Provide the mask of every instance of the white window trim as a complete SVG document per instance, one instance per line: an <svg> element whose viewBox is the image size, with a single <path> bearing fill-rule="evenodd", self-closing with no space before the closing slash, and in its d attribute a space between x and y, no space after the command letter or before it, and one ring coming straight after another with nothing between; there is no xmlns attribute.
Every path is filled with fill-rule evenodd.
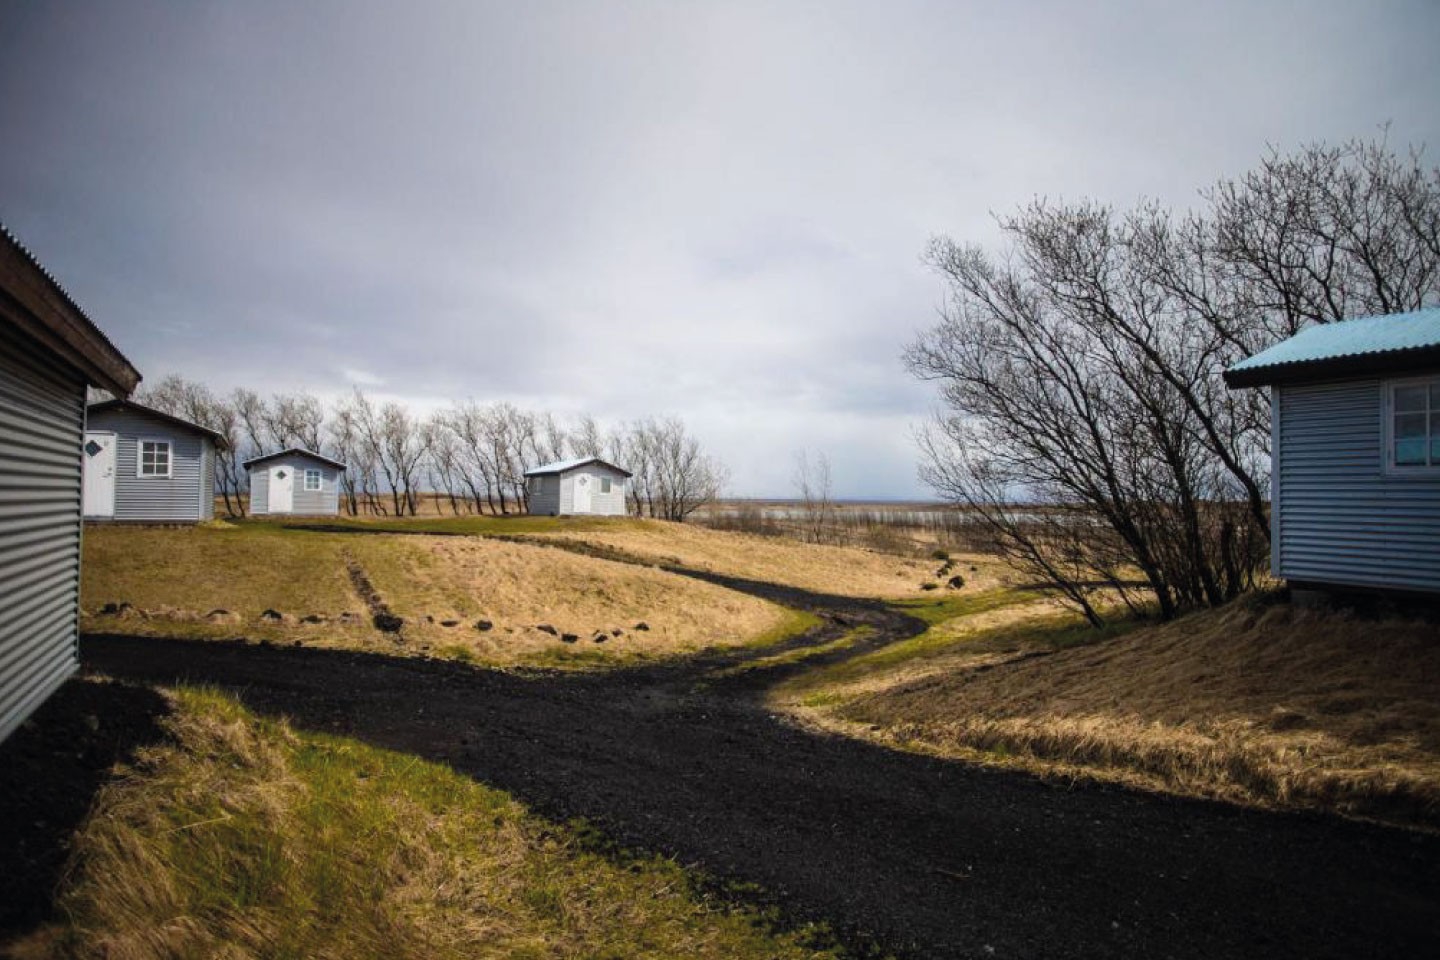
<svg viewBox="0 0 1440 960"><path fill-rule="evenodd" d="M1440 472L1440 461L1424 465L1399 465L1394 462L1394 394L1397 388L1409 386L1428 386L1440 384L1440 375L1423 376L1385 380L1381 382L1382 394L1381 410L1382 422L1382 461L1385 475L1398 477L1433 476ZM1432 416L1440 415L1440 410L1431 410ZM1427 448L1429 443L1429 438L1427 433Z"/></svg>
<svg viewBox="0 0 1440 960"><path fill-rule="evenodd" d="M302 490L305 492L318 492L323 491L323 471L316 468L304 468L304 473L302 483ZM313 473L317 484L312 488L310 485L310 478Z"/></svg>
<svg viewBox="0 0 1440 960"><path fill-rule="evenodd" d="M138 479L150 480L155 479L169 479L173 477L174 459L174 445L171 440L157 437L137 437L135 450L136 462L136 475ZM146 443L164 445L167 452L165 473L144 473L144 447Z"/></svg>

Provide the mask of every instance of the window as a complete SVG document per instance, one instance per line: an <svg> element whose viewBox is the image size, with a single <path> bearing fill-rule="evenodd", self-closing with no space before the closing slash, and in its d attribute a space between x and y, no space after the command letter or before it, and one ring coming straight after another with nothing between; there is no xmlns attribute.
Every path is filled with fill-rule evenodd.
<svg viewBox="0 0 1440 960"><path fill-rule="evenodd" d="M609 478L601 478L600 483L600 493L605 494L611 493L612 489L612 480Z"/></svg>
<svg viewBox="0 0 1440 960"><path fill-rule="evenodd" d="M138 477L167 478L171 476L171 444L167 441L141 440L139 444Z"/></svg>
<svg viewBox="0 0 1440 960"><path fill-rule="evenodd" d="M320 491L322 488L322 474L320 469L306 469L304 472L304 485L303 489L306 491Z"/></svg>
<svg viewBox="0 0 1440 960"><path fill-rule="evenodd" d="M1440 376L1423 379L1398 381L1387 384L1387 466L1394 471L1403 473L1440 467Z"/></svg>

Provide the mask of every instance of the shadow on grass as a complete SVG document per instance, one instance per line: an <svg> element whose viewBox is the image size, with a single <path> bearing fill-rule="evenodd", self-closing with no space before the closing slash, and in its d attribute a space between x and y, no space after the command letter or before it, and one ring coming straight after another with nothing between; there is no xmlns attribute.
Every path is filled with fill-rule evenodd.
<svg viewBox="0 0 1440 960"><path fill-rule="evenodd" d="M73 679L60 688L25 724L0 746L0 904L0 942L52 919L52 899L66 861L69 840L84 820L99 789L111 779L113 765L132 758L136 749L164 739L160 721L170 711L167 700L152 689L115 682Z"/></svg>
<svg viewBox="0 0 1440 960"><path fill-rule="evenodd" d="M1025 774L973 767L812 732L759 710L747 691L700 684L713 662L579 674L484 670L457 663L332 650L96 636L81 645L88 665L107 673L153 682L215 685L232 692L255 711L430 759L515 795L552 819L587 818L620 845L669 855L717 877L756 884L794 917L822 920L858 946L877 942L902 954L931 957L976 956L989 944L1001 955L1175 957L1430 955L1440 948L1440 839L1324 817L1270 814L1107 787L1046 782Z"/></svg>

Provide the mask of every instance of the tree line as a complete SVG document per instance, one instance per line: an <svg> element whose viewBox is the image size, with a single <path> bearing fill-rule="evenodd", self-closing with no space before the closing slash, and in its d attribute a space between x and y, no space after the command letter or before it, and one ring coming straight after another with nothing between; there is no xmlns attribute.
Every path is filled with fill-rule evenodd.
<svg viewBox="0 0 1440 960"><path fill-rule="evenodd" d="M1006 242L999 253L939 237L926 255L948 290L940 321L910 344L904 358L914 376L939 384L942 409L920 437L922 476L935 490L981 517L1005 553L1030 574L1057 588L1097 626L1104 619L1093 592L1114 590L1130 607L1156 608L1164 619L1194 607L1219 605L1253 585L1269 551L1270 404L1263 390L1228 391L1219 376L1226 367L1310 325L1440 304L1440 168L1425 165L1422 150L1398 152L1383 140L1307 146L1292 154L1270 153L1254 170L1201 191L1198 210L1175 211L1153 201L1122 212L1100 203L1037 200L998 220Z"/></svg>
<svg viewBox="0 0 1440 960"><path fill-rule="evenodd" d="M566 423L548 412L527 410L505 402L482 404L467 400L423 417L397 401L378 402L359 390L331 403L305 392L264 395L241 387L221 396L200 382L172 375L138 391L136 401L213 430L223 438L225 449L216 451L215 488L229 516L245 516L249 481L243 463L262 454L293 447L304 448L345 463L340 492L341 509L351 515L416 516L424 494L433 494L454 514L489 513L499 515L527 512L530 495L524 472L542 464L595 455L633 472L626 491L632 514L681 522L718 497L727 479L726 467L704 449L680 419L648 417L606 429L588 415Z"/></svg>

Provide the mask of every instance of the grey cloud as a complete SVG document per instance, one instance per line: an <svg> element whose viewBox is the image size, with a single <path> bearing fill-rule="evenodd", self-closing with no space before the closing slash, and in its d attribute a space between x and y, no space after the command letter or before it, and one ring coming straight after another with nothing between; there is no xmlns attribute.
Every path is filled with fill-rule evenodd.
<svg viewBox="0 0 1440 960"><path fill-rule="evenodd" d="M1440 12L1425 0L1314 4L966 3L499 4L449 3L168 4L122 0L107 5L19 5L0 29L0 212L151 377L174 371L215 383L340 394L357 383L418 404L497 398L618 420L655 412L683 415L733 468L738 492L785 494L794 449L827 449L845 494L918 496L909 426L927 416L932 392L906 379L898 354L916 330L932 322L941 287L918 261L931 234L994 242L992 216L1036 196L1090 196L1123 206L1143 195L1184 206L1213 178L1246 170L1271 145L1369 134L1392 120L1391 140L1440 142L1432 101L1440 76L1431 48Z"/></svg>

